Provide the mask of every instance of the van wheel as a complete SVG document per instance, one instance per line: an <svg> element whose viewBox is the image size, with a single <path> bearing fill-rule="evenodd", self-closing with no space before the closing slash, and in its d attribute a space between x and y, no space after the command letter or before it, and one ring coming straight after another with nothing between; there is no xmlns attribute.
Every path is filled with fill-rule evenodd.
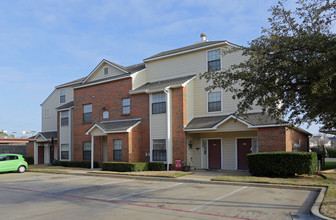
<svg viewBox="0 0 336 220"><path fill-rule="evenodd" d="M19 174L20 173L24 173L26 169L26 167L24 166L20 166L18 169Z"/></svg>

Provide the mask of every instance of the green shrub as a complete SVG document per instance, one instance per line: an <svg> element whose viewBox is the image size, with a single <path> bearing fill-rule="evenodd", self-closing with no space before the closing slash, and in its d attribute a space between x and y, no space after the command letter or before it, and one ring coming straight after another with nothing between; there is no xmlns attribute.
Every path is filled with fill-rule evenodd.
<svg viewBox="0 0 336 220"><path fill-rule="evenodd" d="M316 153L317 155L318 160L321 160L323 155L323 148L321 147L317 147L319 148L311 148L311 151ZM328 152L327 150L325 157L328 157Z"/></svg>
<svg viewBox="0 0 336 220"><path fill-rule="evenodd" d="M151 171L162 171L166 170L166 167L164 163L162 162L149 162L148 165L148 169Z"/></svg>
<svg viewBox="0 0 336 220"><path fill-rule="evenodd" d="M334 148L327 148L327 152L329 153L327 153L329 158L336 158L336 149Z"/></svg>
<svg viewBox="0 0 336 220"><path fill-rule="evenodd" d="M317 168L317 157L316 153L302 152L266 152L262 153L248 154L247 158L249 170L252 175L259 176L268 176L272 177L283 176L293 176L296 174L308 174L310 175L316 172Z"/></svg>
<svg viewBox="0 0 336 220"><path fill-rule="evenodd" d="M33 165L34 163L34 157L24 157L26 160L28 164L29 165Z"/></svg>
<svg viewBox="0 0 336 220"><path fill-rule="evenodd" d="M134 172L147 171L148 169L148 163L144 162L135 163L121 162L103 162L102 165L102 170L108 171L127 172Z"/></svg>
<svg viewBox="0 0 336 220"><path fill-rule="evenodd" d="M78 167L87 168L91 168L91 162L89 161L55 161L50 165L54 166L58 166L71 167ZM94 162L94 168L100 167L99 166L98 162Z"/></svg>

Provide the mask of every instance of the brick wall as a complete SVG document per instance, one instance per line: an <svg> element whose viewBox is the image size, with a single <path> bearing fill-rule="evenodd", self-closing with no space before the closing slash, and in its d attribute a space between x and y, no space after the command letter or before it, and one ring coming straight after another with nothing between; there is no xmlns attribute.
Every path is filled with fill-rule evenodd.
<svg viewBox="0 0 336 220"><path fill-rule="evenodd" d="M258 146L259 152L278 151L286 151L286 134L285 127L269 127L265 128L258 128Z"/></svg>
<svg viewBox="0 0 336 220"><path fill-rule="evenodd" d="M107 138L108 154L108 161L113 161L113 151L114 147L113 144L113 140L115 140L120 139L122 142L122 161L125 162L129 162L129 152L128 145L129 147L128 137L128 133L117 133L115 134L108 134Z"/></svg>
<svg viewBox="0 0 336 220"><path fill-rule="evenodd" d="M29 141L26 145L26 157L34 157L34 145L35 141Z"/></svg>
<svg viewBox="0 0 336 220"><path fill-rule="evenodd" d="M286 147L287 151L297 150L298 151L308 151L309 141L308 135L302 133L298 131L288 127L286 129ZM293 143L300 144L300 146L296 149L292 149Z"/></svg>
<svg viewBox="0 0 336 220"><path fill-rule="evenodd" d="M172 90L172 131L173 153L173 161L172 168L175 169L175 160L180 160L184 162L184 165L187 165L187 139L186 134L184 131L184 126L186 123L186 88L177 88Z"/></svg>
<svg viewBox="0 0 336 220"><path fill-rule="evenodd" d="M132 129L132 131L128 133L128 138L129 156L129 162L138 162L142 160L140 160L141 150L141 127L140 123Z"/></svg>

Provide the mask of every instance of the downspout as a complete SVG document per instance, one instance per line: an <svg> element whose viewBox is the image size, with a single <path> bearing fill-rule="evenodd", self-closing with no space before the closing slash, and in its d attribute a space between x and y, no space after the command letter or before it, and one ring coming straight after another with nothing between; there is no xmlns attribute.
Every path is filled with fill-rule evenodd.
<svg viewBox="0 0 336 220"><path fill-rule="evenodd" d="M166 116L167 122L167 142L166 153L167 157L166 159L167 167L167 171L169 171L170 152L171 138L171 123L170 119L171 115L170 98L170 92L169 87L168 87L164 89L164 91L166 94L166 99L167 107L166 105L167 111L167 118Z"/></svg>

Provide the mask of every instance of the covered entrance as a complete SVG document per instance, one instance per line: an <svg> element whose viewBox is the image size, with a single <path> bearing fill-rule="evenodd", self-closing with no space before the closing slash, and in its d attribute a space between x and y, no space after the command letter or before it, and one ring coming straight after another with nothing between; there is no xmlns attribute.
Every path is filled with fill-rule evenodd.
<svg viewBox="0 0 336 220"><path fill-rule="evenodd" d="M237 139L238 163L238 169L241 170L248 170L247 158L247 154L252 153L251 149L252 147L252 142L251 138L246 138L244 139Z"/></svg>
<svg viewBox="0 0 336 220"><path fill-rule="evenodd" d="M34 138L35 142L34 143L34 164L49 164L53 162L53 160L58 158L57 151L57 132L39 132Z"/></svg>
<svg viewBox="0 0 336 220"><path fill-rule="evenodd" d="M208 147L209 155L208 153L209 163L209 169L221 169L221 140L219 139L210 139L212 140L208 140Z"/></svg>

